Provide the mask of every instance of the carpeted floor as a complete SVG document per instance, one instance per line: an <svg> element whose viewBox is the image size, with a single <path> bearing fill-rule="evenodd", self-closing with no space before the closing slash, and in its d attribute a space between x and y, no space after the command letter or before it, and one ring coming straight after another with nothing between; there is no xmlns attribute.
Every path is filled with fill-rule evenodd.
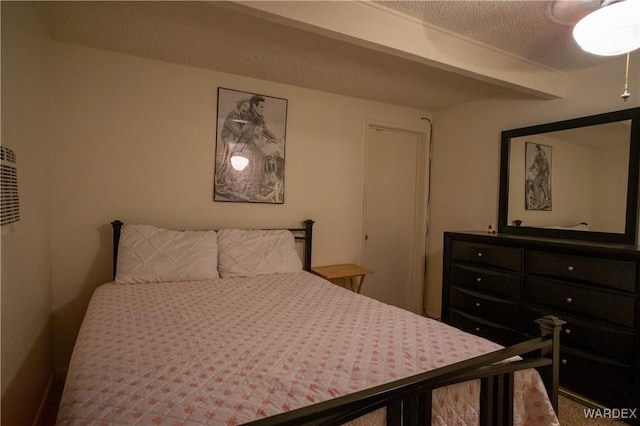
<svg viewBox="0 0 640 426"><path fill-rule="evenodd" d="M626 424L620 420L605 419L599 418L587 418L588 411L591 407L582 404L574 400L560 395L559 400L558 415L561 426L622 426Z"/></svg>

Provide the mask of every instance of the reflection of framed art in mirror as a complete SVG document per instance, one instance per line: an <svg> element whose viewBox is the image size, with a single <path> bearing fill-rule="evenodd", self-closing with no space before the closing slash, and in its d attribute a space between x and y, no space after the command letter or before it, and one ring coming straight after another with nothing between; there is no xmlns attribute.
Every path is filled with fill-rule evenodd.
<svg viewBox="0 0 640 426"><path fill-rule="evenodd" d="M553 147L536 143L526 142L525 159L525 210L535 210L552 211L551 177L551 170L552 148Z"/></svg>

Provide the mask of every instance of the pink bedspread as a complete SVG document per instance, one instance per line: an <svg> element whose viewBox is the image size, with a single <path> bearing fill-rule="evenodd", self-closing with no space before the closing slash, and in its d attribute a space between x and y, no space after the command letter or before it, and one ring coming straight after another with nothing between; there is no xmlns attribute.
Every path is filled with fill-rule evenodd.
<svg viewBox="0 0 640 426"><path fill-rule="evenodd" d="M497 349L498 345L443 324L350 292L306 272L194 282L123 285L110 283L98 287L91 300L75 346L59 412L58 425L234 425L293 409L462 360ZM473 425L478 423L478 382L470 382L434 391L432 420L434 425ZM557 420L538 374L532 369L516 375L515 425L555 425ZM368 424L385 423L383 409L353 423Z"/></svg>

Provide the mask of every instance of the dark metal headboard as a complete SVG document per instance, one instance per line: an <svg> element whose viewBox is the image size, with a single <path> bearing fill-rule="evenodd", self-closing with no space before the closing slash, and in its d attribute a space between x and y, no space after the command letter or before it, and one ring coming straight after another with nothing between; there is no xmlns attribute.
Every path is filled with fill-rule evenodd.
<svg viewBox="0 0 640 426"><path fill-rule="evenodd" d="M294 234L294 238L303 242L304 249L303 262L303 266L304 270L309 271L311 270L312 249L312 235L314 220L308 219L302 222L303 228L287 228ZM115 220L111 223L113 230L113 278L115 279L116 274L118 251L121 229L124 224L121 220Z"/></svg>

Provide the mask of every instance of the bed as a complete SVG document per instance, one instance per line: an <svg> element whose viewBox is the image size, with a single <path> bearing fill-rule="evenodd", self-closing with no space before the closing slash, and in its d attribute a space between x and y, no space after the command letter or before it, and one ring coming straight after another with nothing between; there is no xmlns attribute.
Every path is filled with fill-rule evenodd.
<svg viewBox="0 0 640 426"><path fill-rule="evenodd" d="M308 272L311 265L312 220L307 220L302 228L267 230L170 231L149 225L127 225L114 221L114 281L99 286L91 298L72 355L59 410L57 425L202 425L349 424L354 425L403 424L468 425L485 424L556 425L558 336L562 321L552 317L542 319L543 336L506 348L441 323L385 304L347 290Z"/></svg>

